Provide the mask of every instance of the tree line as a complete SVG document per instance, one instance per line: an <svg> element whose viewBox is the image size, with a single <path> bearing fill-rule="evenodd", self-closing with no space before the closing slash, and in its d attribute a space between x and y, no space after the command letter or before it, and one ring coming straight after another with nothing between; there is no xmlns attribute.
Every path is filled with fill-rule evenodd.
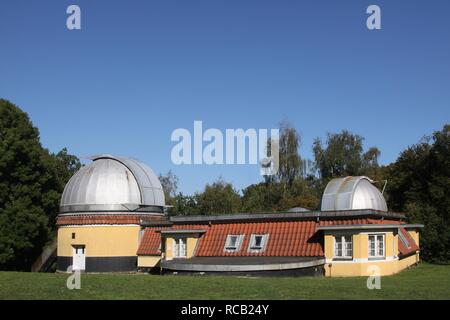
<svg viewBox="0 0 450 320"><path fill-rule="evenodd" d="M312 147L314 158L312 163L302 158L299 152L301 138L294 127L283 122L280 126L280 139L279 170L276 176L267 177L259 183L253 184L241 190L236 190L233 185L221 178L205 186L203 191L190 196L178 191L178 177L172 172L159 176L166 195L166 203L172 207L168 211L168 215L249 213L262 212L281 212L297 206L317 211L320 207L320 202L324 187L332 178L350 175L366 175L375 180L388 180L385 196L390 210L405 212L410 222L425 224L421 240L422 255L427 261L445 263L450 262L450 216L448 191L450 187L450 124L404 150L395 162L384 166L377 163L381 152L375 147L364 149L364 138L346 130L336 133L328 133L324 140L317 138ZM30 270L31 265L39 255L45 245L54 240L56 233L55 223L59 208L60 197L67 181L81 166L80 160L65 148L57 153L52 153L41 145L38 129L34 126L26 113L9 101L0 99L0 270Z"/></svg>
<svg viewBox="0 0 450 320"><path fill-rule="evenodd" d="M31 265L41 252L43 247L55 237L55 223L59 208L60 197L66 182L81 166L77 157L68 154L66 148L55 154L42 147L38 129L33 126L27 114L8 101L0 99L0 270L30 270Z"/></svg>
<svg viewBox="0 0 450 320"><path fill-rule="evenodd" d="M302 158L299 152L301 139L295 128L286 122L281 122L280 127L279 150L279 169L276 175L265 176L262 182L248 186L240 192L229 183L220 178L212 184L207 184L202 192L190 196L177 191L178 177L171 171L159 177L166 195L166 202L173 207L169 210L169 214L183 215L196 214L223 214L241 212L249 213L254 212L273 212L284 211L296 207L305 208L311 210L318 210L320 206L321 196L326 185L332 178L354 175L366 175L376 179L384 177L384 167L378 165L378 159L380 152L376 147L372 147L365 151L363 147L364 138L347 130L337 133L328 133L325 142L318 138L314 142L312 147L315 159L312 163Z"/></svg>

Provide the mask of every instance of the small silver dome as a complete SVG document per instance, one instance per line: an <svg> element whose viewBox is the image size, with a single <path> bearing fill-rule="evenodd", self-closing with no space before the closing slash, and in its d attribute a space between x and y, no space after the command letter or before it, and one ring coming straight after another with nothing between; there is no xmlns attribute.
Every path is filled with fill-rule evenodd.
<svg viewBox="0 0 450 320"><path fill-rule="evenodd" d="M165 204L164 193L158 178L149 167L144 164L133 159L118 157L108 155L91 156L92 163L81 168L69 181L65 187L60 204L60 213L84 213L89 212L93 213L118 212L140 212L163 213Z"/></svg>
<svg viewBox="0 0 450 320"><path fill-rule="evenodd" d="M350 176L342 178L337 178L330 181L327 185L323 194L321 206L322 211L354 210L359 209L371 209L383 211L387 212L387 204L381 192L372 184L373 182L370 178L363 176Z"/></svg>

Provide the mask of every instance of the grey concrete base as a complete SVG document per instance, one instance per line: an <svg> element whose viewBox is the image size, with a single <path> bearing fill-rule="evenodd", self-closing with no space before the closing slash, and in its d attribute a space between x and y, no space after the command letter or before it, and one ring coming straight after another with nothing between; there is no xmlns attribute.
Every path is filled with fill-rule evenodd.
<svg viewBox="0 0 450 320"><path fill-rule="evenodd" d="M245 271L223 272L217 272L211 271L207 272L185 271L163 270L163 274L172 275L179 275L202 276L231 276L254 277L301 277L303 276L316 277L324 276L325 272L323 265L298 269L274 270L258 271Z"/></svg>
<svg viewBox="0 0 450 320"><path fill-rule="evenodd" d="M165 273L176 272L200 274L205 273L215 273L246 274L250 273L255 274L270 274L277 273L279 274L308 273L312 275L323 274L323 266L325 263L325 258L309 257L197 257L189 259L183 259L165 260L160 263Z"/></svg>

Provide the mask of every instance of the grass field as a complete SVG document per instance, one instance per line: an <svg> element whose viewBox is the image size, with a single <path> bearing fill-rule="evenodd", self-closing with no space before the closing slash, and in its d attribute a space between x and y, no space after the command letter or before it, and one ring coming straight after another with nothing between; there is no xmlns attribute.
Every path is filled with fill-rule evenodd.
<svg viewBox="0 0 450 320"><path fill-rule="evenodd" d="M60 274L8 272L0 272L0 299L450 299L450 266L420 264L419 266L396 275L382 278L380 290L368 290L366 286L366 278L326 278L322 277L314 278L310 277L296 278L247 278L226 276L163 276L139 274L134 275L113 275L87 274L81 276L81 290L70 290L65 286L68 275Z"/></svg>

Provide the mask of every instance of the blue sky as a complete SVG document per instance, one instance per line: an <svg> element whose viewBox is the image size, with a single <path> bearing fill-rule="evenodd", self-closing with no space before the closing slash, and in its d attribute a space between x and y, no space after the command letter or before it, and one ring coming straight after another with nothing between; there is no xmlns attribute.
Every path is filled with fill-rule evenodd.
<svg viewBox="0 0 450 320"><path fill-rule="evenodd" d="M450 120L450 2L445 0L423 1L344 0L340 1L233 0L127 1L36 1L0 0L0 97L8 99L26 111L40 131L43 145L55 153L64 147L80 157L103 153L131 156L149 164L158 174L172 169L180 178L179 189L187 193L193 193L221 176L239 189L260 180L258 167L250 165L219 166L193 165L177 166L171 163L170 152L174 144L169 138L175 128L192 129L194 120L202 120L205 128L274 128L283 120L289 120L300 132L302 140L300 151L304 158L312 158L311 147L314 138L346 129L365 137L365 147L377 146L381 151L380 163L393 162L402 150L415 143L424 135L439 129ZM382 30L370 31L366 28L366 9L371 3L381 6ZM81 7L82 30L70 31L66 28L66 9L72 3Z"/></svg>

